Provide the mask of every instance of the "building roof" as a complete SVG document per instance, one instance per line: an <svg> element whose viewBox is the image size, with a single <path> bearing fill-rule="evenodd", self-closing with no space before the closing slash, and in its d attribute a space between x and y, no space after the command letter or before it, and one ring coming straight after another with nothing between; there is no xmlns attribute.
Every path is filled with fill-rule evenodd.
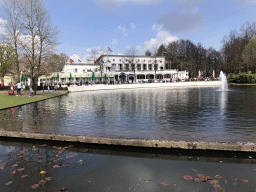
<svg viewBox="0 0 256 192"><path fill-rule="evenodd" d="M102 57L106 56L111 57L126 57L127 58L131 57L135 58L139 57L150 58L166 58L163 56L149 56L141 55L143 56L137 55L133 55L135 56L129 55L102 55L95 61L98 62Z"/></svg>

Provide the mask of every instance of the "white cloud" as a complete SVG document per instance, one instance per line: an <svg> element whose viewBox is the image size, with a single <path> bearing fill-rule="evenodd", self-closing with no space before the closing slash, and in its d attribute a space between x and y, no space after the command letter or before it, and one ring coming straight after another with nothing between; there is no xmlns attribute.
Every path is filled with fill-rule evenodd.
<svg viewBox="0 0 256 192"><path fill-rule="evenodd" d="M162 27L158 28L156 24L155 26L151 28L157 30L157 33L155 38L153 38L150 40L145 42L144 44L144 48L143 52L147 50L153 51L153 48L157 46L157 47L161 45L162 44L167 44L171 42L176 41L179 39L177 36L173 36L170 32L166 30Z"/></svg>
<svg viewBox="0 0 256 192"><path fill-rule="evenodd" d="M82 61L80 56L78 54L74 54L69 57L73 60L75 61L73 62L78 62L78 59Z"/></svg>
<svg viewBox="0 0 256 192"><path fill-rule="evenodd" d="M128 35L126 27L126 25L120 24L118 27L118 28L126 37Z"/></svg>
<svg viewBox="0 0 256 192"><path fill-rule="evenodd" d="M134 24L133 23L129 24L131 25L131 29L135 29L136 28Z"/></svg>

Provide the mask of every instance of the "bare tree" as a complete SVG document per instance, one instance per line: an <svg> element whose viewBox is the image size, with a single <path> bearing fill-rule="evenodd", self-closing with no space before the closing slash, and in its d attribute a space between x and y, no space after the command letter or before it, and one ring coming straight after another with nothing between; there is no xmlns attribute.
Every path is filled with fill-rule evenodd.
<svg viewBox="0 0 256 192"><path fill-rule="evenodd" d="M52 27L50 21L47 11L43 3L43 0L24 0L21 5L22 21L24 26L23 29L23 36L21 40L20 39L20 44L22 48L22 54L26 57L28 62L26 64L29 69L29 75L31 79L31 84L33 87L36 95L38 77L46 73L44 69L47 63L47 58L50 54L54 52L57 45L58 45L57 38L58 33L57 29Z"/></svg>
<svg viewBox="0 0 256 192"><path fill-rule="evenodd" d="M4 18L6 22L3 27L4 31L1 35L3 40L7 42L12 46L13 46L15 53L15 67L14 72L15 70L17 80L20 79L20 73L19 54L19 48L18 50L19 43L19 39L23 27L23 23L21 22L21 18L22 16L20 7L21 5L19 0L5 0L2 7L4 11Z"/></svg>

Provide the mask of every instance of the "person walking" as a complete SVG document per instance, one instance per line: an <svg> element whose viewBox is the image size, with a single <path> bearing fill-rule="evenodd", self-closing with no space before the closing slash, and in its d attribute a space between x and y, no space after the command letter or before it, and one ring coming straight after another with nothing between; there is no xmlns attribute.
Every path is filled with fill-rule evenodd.
<svg viewBox="0 0 256 192"><path fill-rule="evenodd" d="M17 96L20 96L21 94L21 83L19 81L16 86L17 86Z"/></svg>
<svg viewBox="0 0 256 192"><path fill-rule="evenodd" d="M33 96L34 98L34 95L32 87L30 85L30 93L29 97Z"/></svg>

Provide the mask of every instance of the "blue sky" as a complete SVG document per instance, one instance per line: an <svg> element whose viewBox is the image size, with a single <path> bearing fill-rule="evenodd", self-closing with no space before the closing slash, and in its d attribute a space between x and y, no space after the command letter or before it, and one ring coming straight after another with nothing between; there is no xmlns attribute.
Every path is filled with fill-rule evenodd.
<svg viewBox="0 0 256 192"><path fill-rule="evenodd" d="M113 54L125 54L127 47L130 46L139 48L142 55L147 49L151 49L152 45L158 45L179 39L186 39L190 40L196 44L199 42L206 48L212 47L220 51L222 45L221 42L225 36L225 34L229 34L231 29L235 29L239 31L240 26L246 22L255 22L256 8L256 0L83 0L46 0L53 25L59 29L59 40L61 43L58 49L60 53L65 53L76 61L79 59L83 61L91 56L91 50L95 49L99 50L100 46L105 53L108 46L113 50Z"/></svg>

